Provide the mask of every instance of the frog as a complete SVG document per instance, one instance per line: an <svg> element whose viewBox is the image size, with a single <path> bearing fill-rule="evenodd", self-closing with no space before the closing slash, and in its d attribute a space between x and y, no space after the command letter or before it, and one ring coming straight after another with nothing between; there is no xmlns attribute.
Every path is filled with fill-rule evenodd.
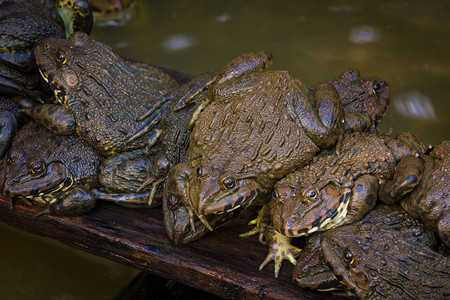
<svg viewBox="0 0 450 300"><path fill-rule="evenodd" d="M446 299L450 294L450 261L448 257L418 243L411 243L402 232L373 224L367 223L359 225L349 225L324 232L320 244L324 259L332 272L345 288L348 295L362 299Z"/></svg>
<svg viewBox="0 0 450 300"><path fill-rule="evenodd" d="M60 17L58 6L61 9L77 10L80 5L88 5L85 0L68 1L66 0L58 0L54 1L50 0L14 0L12 1L1 1L0 6L0 93L7 95L16 95L18 94L32 97L37 100L43 101L39 91L40 83L40 78L34 58L33 49L36 43L40 40L51 37L56 38L65 38L65 26L70 27L73 22L84 25L89 23L92 28L92 15L89 10L84 15L76 14L75 20L66 20ZM89 26L85 27L78 26L76 30L85 30L88 34L90 31Z"/></svg>
<svg viewBox="0 0 450 300"><path fill-rule="evenodd" d="M6 153L7 152L16 133L20 128L27 120L26 116L18 111L21 109L18 103L22 103L21 99L19 99L23 96L12 96L0 95L0 159L3 158Z"/></svg>
<svg viewBox="0 0 450 300"><path fill-rule="evenodd" d="M361 123L365 130L373 133L381 121L389 105L391 93L389 84L383 79L373 76L362 76L357 69L350 68L343 71L339 76L329 79L329 81L336 89L343 104L346 115L346 127L350 127L354 128L358 125L354 123Z"/></svg>
<svg viewBox="0 0 450 300"><path fill-rule="evenodd" d="M450 141L443 141L436 146L430 149L429 153L425 153L418 156L408 156L401 159L396 169L392 180L386 182L381 186L379 195L381 201L390 204L400 203L405 210L413 216L421 220L429 227L435 229L439 237L446 247L450 247L450 190L447 183L450 179Z"/></svg>
<svg viewBox="0 0 450 300"><path fill-rule="evenodd" d="M186 197L196 216L204 221L207 215L225 213L251 205L257 199L266 199L275 182L298 167L307 164L320 149L325 149L334 145L343 131L344 115L341 102L334 87L326 81L316 85L314 92L310 93L304 83L292 77L288 71L264 71L272 62L272 53L265 51L259 51L239 56L226 65L219 73L207 90L207 105L195 119L189 145L187 167L178 170L190 170L188 175L184 172L173 182L184 182L186 188L180 189L187 193L181 197Z"/></svg>
<svg viewBox="0 0 450 300"><path fill-rule="evenodd" d="M94 208L98 200L90 191L90 187L96 184L98 168L101 160L100 154L82 139L75 135L69 136L61 136L55 135L40 126L35 122L27 122L18 132L13 139L11 147L2 162L1 175L2 193L9 197L12 208L15 199L20 199L29 204L34 203L45 208L36 217L47 214L55 215L74 216L82 215Z"/></svg>
<svg viewBox="0 0 450 300"><path fill-rule="evenodd" d="M342 145L338 152L334 148L322 152L308 165L295 171L276 183L274 188L269 210L272 223L265 228L265 234L269 249L269 254L259 268L263 268L273 259L275 263L275 276L277 276L285 257L294 265L301 249L289 244L293 237L305 236L317 231L325 231L335 227L355 222L363 218L376 205L380 184L391 179L398 161L403 157L425 152L426 148L418 136L410 132L399 133L396 137L374 134L366 132L351 132L345 134Z"/></svg>
<svg viewBox="0 0 450 300"><path fill-rule="evenodd" d="M50 85L58 102L54 108L55 114L48 114L42 113L42 108L51 104L43 104L26 111L34 120L42 120L40 124L49 130L57 134L76 133L104 156L109 156L128 151L144 148L150 149L156 142L161 132L158 122L162 113L167 107L168 102L161 101L168 92L179 85L169 74L148 64L125 60L113 51L109 46L92 39L86 34L82 32L75 32L67 39L57 39L51 38L40 41L36 46L34 50L37 65L42 76ZM60 126L62 111L66 111L66 121L62 122L69 124L75 123L75 131ZM147 118L139 118L150 110L152 111Z"/></svg>
<svg viewBox="0 0 450 300"><path fill-rule="evenodd" d="M321 238L324 232L315 232L308 236L306 243L298 258L297 262L293 271L293 280L299 287L304 288L322 291L337 290L341 290L345 287L339 282L326 264L320 246ZM399 205L388 205L382 202L378 202L375 208L368 213L363 219L352 224L356 226L367 223L385 227L405 233L405 237L412 243L420 244L435 251L437 250L437 243L433 231L429 230L421 221L416 219L411 216ZM335 229L335 234L338 234L340 226Z"/></svg>

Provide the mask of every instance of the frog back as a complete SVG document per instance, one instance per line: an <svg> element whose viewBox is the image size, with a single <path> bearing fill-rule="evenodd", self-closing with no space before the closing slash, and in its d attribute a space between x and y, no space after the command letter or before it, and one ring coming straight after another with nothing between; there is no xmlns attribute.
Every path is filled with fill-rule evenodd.
<svg viewBox="0 0 450 300"><path fill-rule="evenodd" d="M305 86L291 77L287 71L271 71L266 72L246 74L233 82L234 89L228 87L229 93L222 89L220 94L216 94L213 102L202 113L196 123L193 132L190 149L190 160L195 158L202 157L204 162L212 165L227 164L226 168L241 177L257 177L259 181L265 185L270 185L288 173L310 161L319 149L306 135L296 117L290 114L288 108L292 103L292 97L306 97L307 90Z"/></svg>

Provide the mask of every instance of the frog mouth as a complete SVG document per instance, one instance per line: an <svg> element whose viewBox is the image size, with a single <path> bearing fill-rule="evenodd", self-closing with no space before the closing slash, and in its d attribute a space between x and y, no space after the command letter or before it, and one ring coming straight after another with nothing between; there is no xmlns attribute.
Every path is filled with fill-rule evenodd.
<svg viewBox="0 0 450 300"><path fill-rule="evenodd" d="M56 82L55 81L53 76L51 75L47 75L44 70L44 73L41 68L37 68L39 69L39 72L44 80L44 81L48 83L54 92L55 97L59 103L60 102L61 104L65 104L66 100L66 93L62 87Z"/></svg>
<svg viewBox="0 0 450 300"><path fill-rule="evenodd" d="M31 201L44 206L51 204L58 200L58 198L61 194L69 189L73 184L73 180L71 177L67 177L57 185L44 190L36 194L29 195L23 196L17 196L15 197L23 200L27 202Z"/></svg>

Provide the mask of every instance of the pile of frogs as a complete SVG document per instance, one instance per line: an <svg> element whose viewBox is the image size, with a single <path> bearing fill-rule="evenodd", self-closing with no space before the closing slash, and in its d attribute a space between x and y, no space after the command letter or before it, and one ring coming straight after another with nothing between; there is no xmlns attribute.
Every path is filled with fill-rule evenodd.
<svg viewBox="0 0 450 300"><path fill-rule="evenodd" d="M0 118L1 192L10 198L12 209L16 199L44 207L37 216L47 215L80 216L95 208L97 201L108 201L136 209L162 206L166 231L173 243L189 243L224 225L248 222L255 227L241 237L256 235L268 248L268 254L259 269L273 261L276 278L285 259L295 265L293 279L300 287L319 290L342 290L349 295L364 299L411 298L424 294L436 299L450 296L448 248L450 244L449 140L434 146L425 146L415 134L407 131L394 136L380 133L377 128L390 102L390 86L382 79L361 76L357 70L349 69L337 76L310 86L293 77L288 71L267 70L272 63L272 53L265 51L247 53L233 59L220 69L193 76L121 57L110 47L89 37L92 19L84 1L65 2L17 0L0 4ZM47 13L61 7L74 13L64 24L57 13ZM19 3L23 17L17 14ZM22 35L30 37L25 44Z"/></svg>

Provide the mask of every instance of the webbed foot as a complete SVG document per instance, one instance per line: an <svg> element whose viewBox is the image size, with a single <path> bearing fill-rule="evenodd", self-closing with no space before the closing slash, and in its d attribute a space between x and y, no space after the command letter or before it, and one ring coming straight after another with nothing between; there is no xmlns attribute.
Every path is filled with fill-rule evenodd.
<svg viewBox="0 0 450 300"><path fill-rule="evenodd" d="M266 258L260 266L258 270L262 270L270 261L274 260L274 277L278 278L281 267L283 260L287 259L294 265L296 264L298 256L300 255L301 249L290 244L291 238L285 236L277 232L274 228L270 226L266 231L266 238L268 241L269 252Z"/></svg>

